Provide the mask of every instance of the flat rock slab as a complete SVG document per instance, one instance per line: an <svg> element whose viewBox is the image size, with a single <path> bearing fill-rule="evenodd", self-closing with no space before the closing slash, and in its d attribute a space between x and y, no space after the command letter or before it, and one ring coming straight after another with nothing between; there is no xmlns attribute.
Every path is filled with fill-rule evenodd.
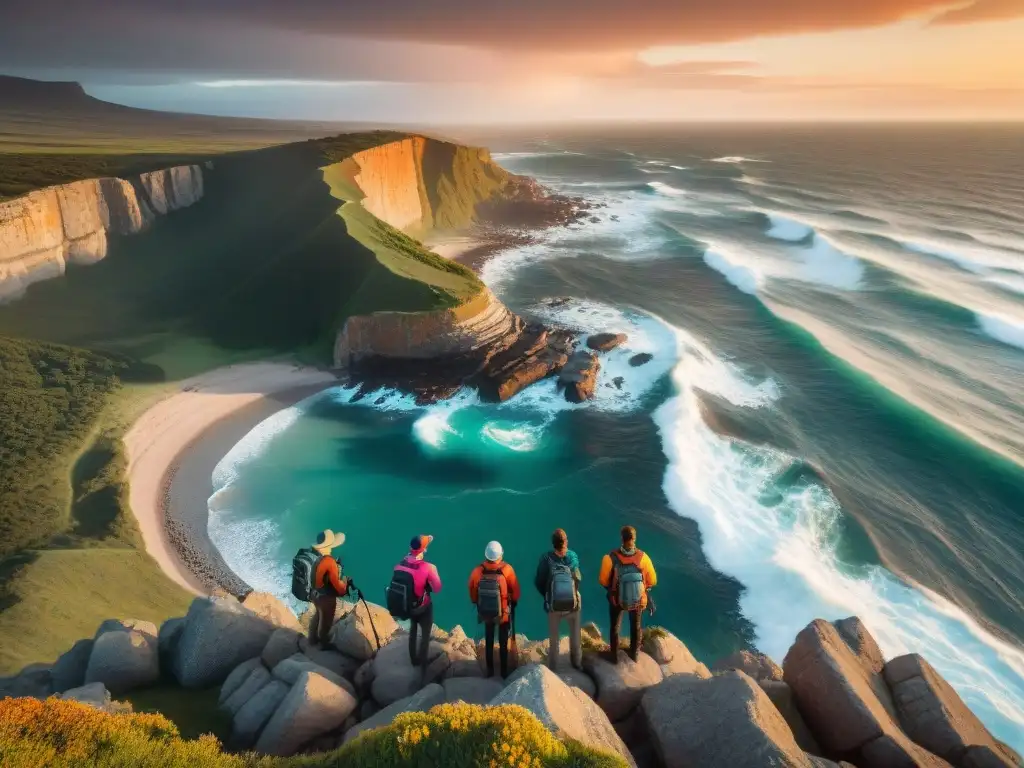
<svg viewBox="0 0 1024 768"><path fill-rule="evenodd" d="M761 768L765 766L790 766L794 768L811 768L814 764L799 746L784 719L756 682L741 672L730 671L706 680L689 675L675 675L644 693L641 707L651 740L664 768L690 768L694 766L728 766L732 768Z"/></svg>
<svg viewBox="0 0 1024 768"><path fill-rule="evenodd" d="M303 654L297 654L278 663L272 671L274 677L289 684L295 684L304 672L315 673L346 690L355 696L356 692L354 684L334 671L319 665Z"/></svg>
<svg viewBox="0 0 1024 768"><path fill-rule="evenodd" d="M574 739L589 747L619 754L631 767L637 765L631 754L602 709L584 693L578 689L570 687L546 667L537 665L507 686L490 702L491 707L509 703L522 706L529 710L555 735Z"/></svg>
<svg viewBox="0 0 1024 768"><path fill-rule="evenodd" d="M284 698L264 728L256 744L256 751L267 755L288 756L295 754L302 746L323 734L339 728L355 709L357 705L355 698L347 691L314 672L303 672Z"/></svg>
<svg viewBox="0 0 1024 768"><path fill-rule="evenodd" d="M602 656L588 654L584 656L584 668L597 685L597 703L605 711L612 722L617 722L626 718L636 709L646 689L661 682L663 678L661 669L657 662L644 652L639 652L637 661L633 662L625 652L619 650L619 664L613 664Z"/></svg>

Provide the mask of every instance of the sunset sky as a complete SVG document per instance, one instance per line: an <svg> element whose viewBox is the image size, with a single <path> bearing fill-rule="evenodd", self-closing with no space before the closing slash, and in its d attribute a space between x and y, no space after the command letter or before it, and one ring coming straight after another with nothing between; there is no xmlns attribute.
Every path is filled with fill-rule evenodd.
<svg viewBox="0 0 1024 768"><path fill-rule="evenodd" d="M0 5L0 73L80 81L97 97L144 107L220 114L307 119L447 123L563 122L569 120L1024 119L1024 0L653 0L512 0L69 0L1 0Z"/></svg>

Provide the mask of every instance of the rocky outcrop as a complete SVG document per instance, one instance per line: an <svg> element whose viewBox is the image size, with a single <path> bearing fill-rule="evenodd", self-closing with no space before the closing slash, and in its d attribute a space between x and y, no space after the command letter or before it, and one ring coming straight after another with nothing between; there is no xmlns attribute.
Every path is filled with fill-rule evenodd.
<svg viewBox="0 0 1024 768"><path fill-rule="evenodd" d="M769 657L764 654L754 651L743 650L732 654L715 662L713 666L715 671L725 671L733 669L741 671L756 680L764 680L779 681L783 680L783 670Z"/></svg>
<svg viewBox="0 0 1024 768"><path fill-rule="evenodd" d="M577 351L567 362L559 375L559 387L564 388L566 399L573 403L581 403L594 398L597 379L601 364L593 353L585 351Z"/></svg>
<svg viewBox="0 0 1024 768"><path fill-rule="evenodd" d="M377 650L377 643L385 644L399 627L387 610L375 605L360 603L340 621L335 624L331 636L332 645L337 651L359 661L369 660Z"/></svg>
<svg viewBox="0 0 1024 768"><path fill-rule="evenodd" d="M698 661L683 642L670 633L660 628L651 628L645 638L644 646L647 654L659 664L665 677L677 674L688 674L704 679L711 677L711 673L704 664Z"/></svg>
<svg viewBox="0 0 1024 768"><path fill-rule="evenodd" d="M644 652L640 651L636 662L632 661L625 652L620 650L617 664L612 664L609 660L597 655L589 654L584 657L584 668L595 680L597 687L597 703L606 713L612 722L619 722L628 717L637 707L645 691L663 680L661 669L657 662Z"/></svg>
<svg viewBox="0 0 1024 768"><path fill-rule="evenodd" d="M0 301L18 298L31 283L63 275L68 264L88 265L107 256L108 234L131 235L144 229L153 217L192 205L203 196L203 175L199 166L180 166L145 174L134 180L111 178L91 179L42 189L0 204Z"/></svg>
<svg viewBox="0 0 1024 768"><path fill-rule="evenodd" d="M508 685L489 703L493 705L512 704L522 706L529 710L553 733L574 739L588 746L617 753L632 766L636 766L633 757L601 708L580 690L570 687L546 667L537 665Z"/></svg>
<svg viewBox="0 0 1024 768"><path fill-rule="evenodd" d="M160 676L157 628L152 622L114 620L103 623L95 636L85 675L85 684L102 683L107 689L116 694L155 683Z"/></svg>
<svg viewBox="0 0 1024 768"><path fill-rule="evenodd" d="M628 338L626 334L620 333L600 333L591 335L587 339L586 344L589 349L600 352L610 351L626 342Z"/></svg>
<svg viewBox="0 0 1024 768"><path fill-rule="evenodd" d="M687 768L691 766L729 766L733 768L759 768L770 765L811 768L813 762L798 745L784 719L756 682L741 672L732 671L707 679L678 674L644 693L641 706L648 731L664 768Z"/></svg>
<svg viewBox="0 0 1024 768"><path fill-rule="evenodd" d="M347 691L315 673L304 672L289 691L263 729L256 744L256 750L264 754L284 756L292 755L302 746L320 735L339 728L358 705L355 698Z"/></svg>
<svg viewBox="0 0 1024 768"><path fill-rule="evenodd" d="M892 692L902 728L915 742L957 766L1004 766L1012 768L1019 763L1019 756L1015 756L1003 745L996 741L977 717L972 713L953 689L926 660L916 653L892 659L884 666L884 676Z"/></svg>

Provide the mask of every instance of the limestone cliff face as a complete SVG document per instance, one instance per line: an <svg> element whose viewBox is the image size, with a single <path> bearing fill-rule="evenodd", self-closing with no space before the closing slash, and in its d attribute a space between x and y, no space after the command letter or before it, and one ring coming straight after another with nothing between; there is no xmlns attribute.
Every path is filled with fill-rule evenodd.
<svg viewBox="0 0 1024 768"><path fill-rule="evenodd" d="M355 153L352 157L358 168L354 180L364 195L363 206L379 219L402 231L415 234L432 229L454 229L467 226L472 222L477 204L494 197L507 181L510 176L492 161L486 149L462 146L419 136L415 136Z"/></svg>
<svg viewBox="0 0 1024 768"><path fill-rule="evenodd" d="M468 354L495 344L504 343L518 335L522 327L522 321L503 305L487 288L460 307L419 313L384 312L350 317L337 337L334 352L335 364L341 368L374 356L404 359L436 359Z"/></svg>
<svg viewBox="0 0 1024 768"><path fill-rule="evenodd" d="M126 236L141 231L155 216L192 205L203 196L203 176L199 166L182 166L144 174L133 181L116 178L93 179L46 188L7 202L0 202L0 301L16 299L33 283L62 275L67 264L91 264L106 257L108 232Z"/></svg>

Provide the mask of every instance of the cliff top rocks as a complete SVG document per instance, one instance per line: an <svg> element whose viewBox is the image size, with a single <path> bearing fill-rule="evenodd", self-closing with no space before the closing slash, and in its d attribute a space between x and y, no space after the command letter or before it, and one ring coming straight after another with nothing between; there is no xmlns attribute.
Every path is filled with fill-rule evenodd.
<svg viewBox="0 0 1024 768"><path fill-rule="evenodd" d="M589 628L583 670L549 670L536 650L547 644L520 639L519 667L505 680L487 679L479 647L460 629L433 629L426 677L409 663L406 635L379 606L370 606L383 644L378 652L363 608L346 605L332 631L331 648L310 647L293 614L269 594L249 596L243 605L232 598L196 598L186 617L168 620L159 631L150 623L130 621L104 621L93 639L80 641L52 666L35 666L0 683L0 693L18 696L62 695L111 712L125 709L110 698L159 679L187 686L220 685L219 705L233 720L229 747L276 755L332 749L406 712L425 711L441 703L460 701L488 705L517 704L531 711L550 732L620 756L628 765L679 768L698 766L825 768L840 765L874 768L910 767L1017 768L1021 757L991 734L934 668L916 654L885 660L865 626L855 618L833 623L817 620L800 633L781 670L769 657L753 652L741 652L717 662L714 675L675 636L661 628L650 632L636 663L622 655L615 665L595 649L602 645L599 632Z"/></svg>

